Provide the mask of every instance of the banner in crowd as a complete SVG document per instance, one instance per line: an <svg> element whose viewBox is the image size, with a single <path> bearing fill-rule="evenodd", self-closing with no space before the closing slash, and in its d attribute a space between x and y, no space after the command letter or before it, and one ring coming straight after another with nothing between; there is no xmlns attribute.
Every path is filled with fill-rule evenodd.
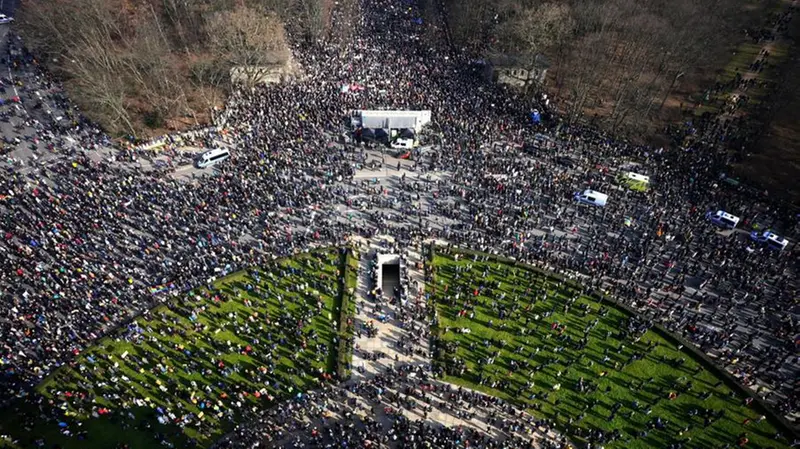
<svg viewBox="0 0 800 449"><path fill-rule="evenodd" d="M175 284L171 282L170 283L153 286L149 288L150 295L154 295L170 291L174 289L175 289Z"/></svg>

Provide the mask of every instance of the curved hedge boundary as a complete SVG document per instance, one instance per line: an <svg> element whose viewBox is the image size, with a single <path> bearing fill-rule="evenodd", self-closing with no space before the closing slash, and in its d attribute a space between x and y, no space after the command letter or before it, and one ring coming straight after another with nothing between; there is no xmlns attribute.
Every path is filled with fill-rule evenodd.
<svg viewBox="0 0 800 449"><path fill-rule="evenodd" d="M767 417L775 426L789 441L800 438L800 434L793 425L750 389L741 384L736 378L722 368L711 358L689 341L671 332L659 324L655 323L651 329L676 346L683 345L682 351L686 351L708 370L716 375L730 388L739 394L753 399L751 407ZM469 249L453 245L452 250L465 255L477 255L483 257L488 256L488 260L511 265L533 271L541 275L564 282L573 288L583 291L584 287L577 282L559 274L525 263L509 258ZM638 316L639 313L627 305L599 291L593 290L587 294L600 304L607 304L631 316ZM428 260L432 262L435 254L437 243L429 243Z"/></svg>

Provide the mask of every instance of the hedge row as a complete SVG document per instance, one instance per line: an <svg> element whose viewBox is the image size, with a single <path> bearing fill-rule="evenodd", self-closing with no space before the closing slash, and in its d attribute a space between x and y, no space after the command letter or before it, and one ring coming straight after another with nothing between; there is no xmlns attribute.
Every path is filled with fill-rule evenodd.
<svg viewBox="0 0 800 449"><path fill-rule="evenodd" d="M352 358L352 340L353 330L349 323L354 322L355 308L354 294L357 282L358 258L353 250L349 248L344 248L341 255L341 273L339 291L339 296L336 303L339 312L338 321L338 342L336 364L336 375L342 382L350 376L350 365Z"/></svg>

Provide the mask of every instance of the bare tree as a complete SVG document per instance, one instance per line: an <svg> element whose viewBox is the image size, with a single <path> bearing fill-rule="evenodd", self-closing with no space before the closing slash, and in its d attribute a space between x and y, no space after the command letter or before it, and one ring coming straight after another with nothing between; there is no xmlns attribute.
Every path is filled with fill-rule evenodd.
<svg viewBox="0 0 800 449"><path fill-rule="evenodd" d="M176 117L197 116L196 109L219 105L233 67L240 67L246 79L258 79L272 66L284 63L289 56L283 27L276 15L259 8L249 8L234 0L142 0L135 2L120 0L54 0L48 1L24 0L17 14L18 26L28 45L41 55L55 73L63 77L66 86L89 116L100 123L111 133L142 134L143 124L160 127ZM293 17L304 7L310 14L323 0L260 0ZM320 23L324 25L325 9L320 9ZM258 4L258 0L249 0L246 4Z"/></svg>
<svg viewBox="0 0 800 449"><path fill-rule="evenodd" d="M217 13L209 21L209 47L216 59L228 69L238 69L243 76L244 81L250 83L258 82L277 65L284 64L289 56L284 29L282 25L275 15L262 10L255 9L245 6L238 6L234 10Z"/></svg>
<svg viewBox="0 0 800 449"><path fill-rule="evenodd" d="M545 3L534 7L525 9L513 22L512 27L520 46L517 50L521 52L537 55L554 46L564 41L573 30L576 24L569 5L565 3Z"/></svg>
<svg viewBox="0 0 800 449"><path fill-rule="evenodd" d="M80 95L82 102L90 107L86 110L91 110L105 118L104 123L110 132L118 133L125 132L137 137L137 130L131 117L129 105L127 101L128 91L125 80L118 75L122 70L122 62L112 54L111 49L101 43L88 41L76 47L74 51L81 54L81 58L73 59L67 67L71 75L67 85Z"/></svg>
<svg viewBox="0 0 800 449"><path fill-rule="evenodd" d="M171 69L170 55L158 33L158 27L151 23L142 25L141 32L148 33L148 37L140 37L133 40L133 44L124 54L120 55L124 76L129 82L128 87L130 95L143 100L140 109L148 118L148 124L152 127L161 127L169 116L185 110L185 97L182 92L181 83L177 73Z"/></svg>
<svg viewBox="0 0 800 449"><path fill-rule="evenodd" d="M204 107L209 109L221 105L224 99L223 94L230 85L230 73L210 58L198 60L189 69L189 74L188 79L198 96Z"/></svg>
<svg viewBox="0 0 800 449"><path fill-rule="evenodd" d="M610 128L639 127L644 122L654 119L684 80L711 82L709 76L725 57L731 38L748 20L741 3L734 0L710 0L711 4L686 0L445 0L452 36L457 46L481 50L482 55L504 54L524 60L543 53L548 58L550 79L555 81L556 96L569 121L580 120L585 113L596 114Z"/></svg>
<svg viewBox="0 0 800 449"><path fill-rule="evenodd" d="M323 0L296 0L299 13L303 26L308 38L313 39L320 37L325 32L327 16Z"/></svg>
<svg viewBox="0 0 800 449"><path fill-rule="evenodd" d="M495 9L492 1L476 0L466 0L462 1L453 1L448 11L448 20L451 32L455 40L467 47L480 47L487 42L486 35L488 30L493 24L493 17Z"/></svg>
<svg viewBox="0 0 800 449"><path fill-rule="evenodd" d="M161 0L161 9L171 32L175 36L176 45L180 48L188 55L194 50L201 49L205 36L205 23L203 17L202 12L207 6L208 0L198 0L190 2L185 0Z"/></svg>
<svg viewBox="0 0 800 449"><path fill-rule="evenodd" d="M48 2L24 2L18 16L18 22L27 44L51 57L60 57L68 53L68 47L77 43L105 39L108 44L119 41L124 35L126 26L123 13L110 2L102 0L55 0L52 4Z"/></svg>

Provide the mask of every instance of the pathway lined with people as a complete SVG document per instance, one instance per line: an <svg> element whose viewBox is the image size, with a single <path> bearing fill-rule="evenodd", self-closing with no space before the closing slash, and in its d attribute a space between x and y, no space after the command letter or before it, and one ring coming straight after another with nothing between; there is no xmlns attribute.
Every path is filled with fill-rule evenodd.
<svg viewBox="0 0 800 449"><path fill-rule="evenodd" d="M360 264L356 312L354 321L356 335L354 341L353 362L353 378L357 380L368 379L396 364L408 364L414 366L430 366L428 342L429 336L424 299L420 293L425 277L415 265L420 262L419 253L409 254L405 249L396 245L390 236L376 236L368 240L361 239L362 257ZM401 266L409 268L400 272L400 291L383 293L375 283L377 253L387 254L397 254L406 262ZM415 285L410 285L413 278Z"/></svg>
<svg viewBox="0 0 800 449"><path fill-rule="evenodd" d="M797 0L783 0L790 5L780 11L770 30L762 36L758 37L758 41L761 45L758 53L742 74L737 70L736 88L729 95L729 99L721 116L722 120L735 118L744 115L749 101L748 90L754 86L769 82L769 79L763 79L762 72L774 63L770 61L770 56L774 54L776 49L780 46L789 44L786 40L784 31L791 20L797 5Z"/></svg>

